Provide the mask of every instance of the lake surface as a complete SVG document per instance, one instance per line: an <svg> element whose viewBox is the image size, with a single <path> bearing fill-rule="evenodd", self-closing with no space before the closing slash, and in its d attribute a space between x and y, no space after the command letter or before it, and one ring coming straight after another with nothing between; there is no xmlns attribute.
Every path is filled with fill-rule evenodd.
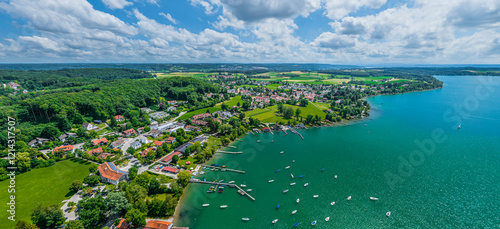
<svg viewBox="0 0 500 229"><path fill-rule="evenodd" d="M179 207L176 225L194 228L293 228L294 223L301 222L299 228L311 228L311 221L318 220L316 228L481 228L500 227L500 77L458 76L437 76L445 83L443 89L387 96L379 96L368 99L372 106L371 118L344 126L317 128L299 131L305 139L291 133L285 136L283 132L248 135L231 151L244 151L240 155L218 154L208 163L217 163L232 168L246 170L246 174L204 170L208 173L197 177L209 180L222 179L226 182L234 180L238 184L244 184L253 190L250 194L255 197L255 201L238 194L235 189L228 188L222 193L206 193L210 185L190 184ZM368 197L378 197L379 201L371 201ZM242 222L241 218L250 218L249 222ZM220 209L220 205L228 205L227 209ZM280 220L274 225L270 222L274 219ZM206 203L211 205L205 208L200 207ZM325 222L325 217L330 217L330 222ZM353 196L350 201L345 200L349 196ZM389 210L392 216L385 216ZM331 207L331 201L337 202ZM295 202L300 197L300 204ZM296 185L290 186L293 181Z"/></svg>

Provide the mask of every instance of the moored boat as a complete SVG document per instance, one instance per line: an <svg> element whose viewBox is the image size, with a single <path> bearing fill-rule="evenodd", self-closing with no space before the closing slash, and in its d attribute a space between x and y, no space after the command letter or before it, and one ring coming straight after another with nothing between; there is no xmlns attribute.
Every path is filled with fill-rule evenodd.
<svg viewBox="0 0 500 229"><path fill-rule="evenodd" d="M313 198L318 198L320 196L318 195L313 195Z"/></svg>
<svg viewBox="0 0 500 229"><path fill-rule="evenodd" d="M275 219L271 222L274 224L279 220L277 219Z"/></svg>
<svg viewBox="0 0 500 229"><path fill-rule="evenodd" d="M348 201L351 200L352 196L349 196L347 199Z"/></svg>
<svg viewBox="0 0 500 229"><path fill-rule="evenodd" d="M370 200L376 201L380 200L378 198L374 197L370 197Z"/></svg>
<svg viewBox="0 0 500 229"><path fill-rule="evenodd" d="M298 199L297 198L296 203L299 203L300 201L300 199Z"/></svg>
<svg viewBox="0 0 500 229"><path fill-rule="evenodd" d="M246 192L251 192L253 190L251 189L247 189Z"/></svg>
<svg viewBox="0 0 500 229"><path fill-rule="evenodd" d="M278 169L275 171L276 173L280 171L280 169Z"/></svg>
<svg viewBox="0 0 500 229"><path fill-rule="evenodd" d="M235 181L229 181L229 184L231 184L235 183Z"/></svg>
<svg viewBox="0 0 500 229"><path fill-rule="evenodd" d="M294 223L294 227L295 227L299 226L300 222L299 222L295 224Z"/></svg>
<svg viewBox="0 0 500 229"><path fill-rule="evenodd" d="M335 201L331 202L331 203L332 207L335 203Z"/></svg>
<svg viewBox="0 0 500 229"><path fill-rule="evenodd" d="M209 204L204 204L201 206L205 207L209 206Z"/></svg>
<svg viewBox="0 0 500 229"><path fill-rule="evenodd" d="M337 179L337 175L335 175L334 178Z"/></svg>
<svg viewBox="0 0 500 229"><path fill-rule="evenodd" d="M325 220L326 221L328 222L330 219L330 217L326 217Z"/></svg>
<svg viewBox="0 0 500 229"><path fill-rule="evenodd" d="M275 181L274 180L270 180L267 182L271 183Z"/></svg>
<svg viewBox="0 0 500 229"><path fill-rule="evenodd" d="M306 187L310 184L306 183L305 182L304 187Z"/></svg>
<svg viewBox="0 0 500 229"><path fill-rule="evenodd" d="M276 209L279 209L280 205L279 203L276 207Z"/></svg>
<svg viewBox="0 0 500 229"><path fill-rule="evenodd" d="M316 220L312 222L311 225L314 225L312 226L316 225L317 221Z"/></svg>
<svg viewBox="0 0 500 229"><path fill-rule="evenodd" d="M299 179L300 178L301 178L305 175L300 175Z"/></svg>
<svg viewBox="0 0 500 229"><path fill-rule="evenodd" d="M251 219L247 218L242 218L242 221L249 221Z"/></svg>
<svg viewBox="0 0 500 229"><path fill-rule="evenodd" d="M295 214L297 211L298 210L294 210L294 212L293 210L291 214Z"/></svg>
<svg viewBox="0 0 500 229"><path fill-rule="evenodd" d="M281 151L280 154L283 154L284 152L285 151Z"/></svg>
<svg viewBox="0 0 500 229"><path fill-rule="evenodd" d="M290 167L291 166L287 166L286 168L285 166L285 169L289 169Z"/></svg>
<svg viewBox="0 0 500 229"><path fill-rule="evenodd" d="M289 184L292 186L296 184L294 181L293 183Z"/></svg>
<svg viewBox="0 0 500 229"><path fill-rule="evenodd" d="M390 211L386 213L387 218L388 217L392 214L391 213Z"/></svg>
<svg viewBox="0 0 500 229"><path fill-rule="evenodd" d="M294 177L292 173L291 176L292 180Z"/></svg>
<svg viewBox="0 0 500 229"><path fill-rule="evenodd" d="M282 192L285 193L286 193L290 190L287 189Z"/></svg>
<svg viewBox="0 0 500 229"><path fill-rule="evenodd" d="M240 187L246 187L246 184L241 184Z"/></svg>
<svg viewBox="0 0 500 229"><path fill-rule="evenodd" d="M219 207L223 209L229 207L227 205L223 205Z"/></svg>

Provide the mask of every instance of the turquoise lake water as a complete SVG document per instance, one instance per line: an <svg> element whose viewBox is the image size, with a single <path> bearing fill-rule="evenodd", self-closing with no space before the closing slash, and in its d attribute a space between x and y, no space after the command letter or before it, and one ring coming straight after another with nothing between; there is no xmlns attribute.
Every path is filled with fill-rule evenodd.
<svg viewBox="0 0 500 229"><path fill-rule="evenodd" d="M248 135L242 141L234 144L238 148L229 150L244 152L238 155L218 154L208 163L217 163L231 168L245 170L246 174L204 170L208 173L197 177L208 180L222 179L226 182L234 180L236 184L246 184L255 200L239 195L235 189L228 188L222 193L205 193L210 185L190 184L179 207L175 225L197 228L292 228L295 223L300 222L299 228L311 228L311 222L317 220L316 228L500 228L500 77L456 76L437 76L444 84L444 88L435 90L369 98L372 107L371 118L344 126L303 129L299 130L305 140L290 132L286 137L283 132ZM368 197L378 197L379 201L371 201ZM270 222L274 219L280 219L275 225ZM227 209L220 209L220 205L228 205ZM241 218L250 218L249 222L243 222ZM200 206L206 203L211 205L205 208ZM345 200L349 196L353 196L350 201ZM392 216L385 216L389 210ZM309 182L307 188L302 185ZM331 201L337 202L331 207ZM325 217L331 217L326 223ZM300 204L295 202L300 197ZM275 182L269 183L272 178ZM293 181L296 185L290 186Z"/></svg>

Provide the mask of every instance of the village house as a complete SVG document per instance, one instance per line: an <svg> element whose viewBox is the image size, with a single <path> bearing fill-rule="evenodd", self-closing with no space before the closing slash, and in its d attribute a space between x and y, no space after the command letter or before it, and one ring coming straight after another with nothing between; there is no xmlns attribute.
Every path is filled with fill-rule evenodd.
<svg viewBox="0 0 500 229"><path fill-rule="evenodd" d="M102 153L103 153L103 151L102 147L98 147L100 148L93 149L89 151L88 152L89 155L92 156L98 155Z"/></svg>
<svg viewBox="0 0 500 229"><path fill-rule="evenodd" d="M172 223L170 222L158 220L149 220L144 228L145 229L169 229L169 228Z"/></svg>
<svg viewBox="0 0 500 229"><path fill-rule="evenodd" d="M112 157L110 158L114 157L114 155L110 153L101 153L98 157L97 155L97 159L104 159L104 160L108 158L108 157Z"/></svg>
<svg viewBox="0 0 500 229"><path fill-rule="evenodd" d="M120 138L110 144L112 148L115 148L120 149L125 143L124 139Z"/></svg>
<svg viewBox="0 0 500 229"><path fill-rule="evenodd" d="M191 123L195 125L204 126L205 126L209 123L208 122L200 120L191 120Z"/></svg>
<svg viewBox="0 0 500 229"><path fill-rule="evenodd" d="M143 136L141 136L137 138L137 142L138 141L143 144L146 144L150 142L150 140L149 140L145 137Z"/></svg>
<svg viewBox="0 0 500 229"><path fill-rule="evenodd" d="M75 148L74 147L73 145L66 145L64 146L60 146L53 149L52 153L58 152L61 151L65 152L67 151L71 151Z"/></svg>
<svg viewBox="0 0 500 229"><path fill-rule="evenodd" d="M97 127L90 123L84 123L83 122L82 127L87 130L92 130L97 128Z"/></svg>
<svg viewBox="0 0 500 229"><path fill-rule="evenodd" d="M136 141L132 143L131 143L130 147L135 148L133 149L137 149L141 147L142 145L140 142Z"/></svg>
<svg viewBox="0 0 500 229"><path fill-rule="evenodd" d="M118 122L124 121L126 119L121 115L116 115L115 117L114 115L114 119Z"/></svg>
<svg viewBox="0 0 500 229"><path fill-rule="evenodd" d="M71 138L75 138L78 136L74 133L65 133L61 135L57 138L62 142L65 142L67 139L71 137Z"/></svg>
<svg viewBox="0 0 500 229"><path fill-rule="evenodd" d="M163 145L164 142L160 141L154 141L153 144L154 145L158 147L159 146Z"/></svg>
<svg viewBox="0 0 500 229"><path fill-rule="evenodd" d="M154 149L151 147L150 147L145 150L141 152L141 156L144 158L147 157L147 154Z"/></svg>
<svg viewBox="0 0 500 229"><path fill-rule="evenodd" d="M117 168L113 162L106 162L102 164L98 167L98 168L101 179L103 183L110 183L116 185L121 181L126 181L128 178L128 173L124 171L117 169Z"/></svg>
<svg viewBox="0 0 500 229"><path fill-rule="evenodd" d="M9 87L13 89L16 89L17 91L18 87L20 87L20 85L14 82L9 82Z"/></svg>
<svg viewBox="0 0 500 229"><path fill-rule="evenodd" d="M209 113L202 113L204 114L200 114L192 116L192 119L196 120L201 119L203 119L211 117L211 114Z"/></svg>
<svg viewBox="0 0 500 229"><path fill-rule="evenodd" d="M139 127L137 130L137 131L140 135L144 130L144 127Z"/></svg>
<svg viewBox="0 0 500 229"><path fill-rule="evenodd" d="M166 141L165 142L165 143L170 144L172 144L176 142L176 139L173 137L168 137Z"/></svg>
<svg viewBox="0 0 500 229"><path fill-rule="evenodd" d="M153 129L153 131L152 129L149 135L153 138L157 138L161 136L161 131L157 129Z"/></svg>
<svg viewBox="0 0 500 229"><path fill-rule="evenodd" d="M169 164L170 163L174 155L179 155L183 153L179 151L175 151L175 152L170 154L160 161L167 164Z"/></svg>
<svg viewBox="0 0 500 229"><path fill-rule="evenodd" d="M125 220L127 219L122 218L119 223L116 227L116 229L127 229L131 228L131 224L127 221Z"/></svg>
<svg viewBox="0 0 500 229"><path fill-rule="evenodd" d="M216 116L217 113L218 118L223 120L231 118L233 115L228 111L217 111L213 113L212 112L212 116Z"/></svg>
<svg viewBox="0 0 500 229"><path fill-rule="evenodd" d="M44 145L46 141L47 142L52 140L45 138L36 138L32 140L33 141L28 142L28 145L33 148L38 146L39 145Z"/></svg>
<svg viewBox="0 0 500 229"><path fill-rule="evenodd" d="M184 131L201 131L201 128L194 126L190 125L186 125L184 129L186 130Z"/></svg>
<svg viewBox="0 0 500 229"><path fill-rule="evenodd" d="M123 132L123 136L128 137L138 134L137 133L134 129L129 129L124 131Z"/></svg>
<svg viewBox="0 0 500 229"><path fill-rule="evenodd" d="M97 139L92 141L92 142L95 146L99 145L100 146L106 145L108 142L109 141L105 138L100 138L102 139Z"/></svg>

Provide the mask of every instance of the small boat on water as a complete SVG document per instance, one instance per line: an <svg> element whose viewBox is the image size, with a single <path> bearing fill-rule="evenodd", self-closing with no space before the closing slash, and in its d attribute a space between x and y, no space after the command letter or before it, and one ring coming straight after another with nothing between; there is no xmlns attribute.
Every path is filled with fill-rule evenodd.
<svg viewBox="0 0 500 229"><path fill-rule="evenodd" d="M280 205L279 203L276 207L276 209L279 209Z"/></svg>
<svg viewBox="0 0 500 229"><path fill-rule="evenodd" d="M273 140L270 142L273 143L275 141Z"/></svg>
<svg viewBox="0 0 500 229"><path fill-rule="evenodd" d="M370 200L376 201L380 200L378 198L374 197L370 197Z"/></svg>
<svg viewBox="0 0 500 229"><path fill-rule="evenodd" d="M271 183L275 181L274 180L270 180L267 182Z"/></svg>
<svg viewBox="0 0 500 229"><path fill-rule="evenodd" d="M277 219L275 219L271 222L274 224L279 220Z"/></svg>
<svg viewBox="0 0 500 229"><path fill-rule="evenodd" d="M296 184L294 181L293 183L289 184L292 186Z"/></svg>
<svg viewBox="0 0 500 229"><path fill-rule="evenodd" d="M335 201L331 202L331 203L332 207L335 203Z"/></svg>
<svg viewBox="0 0 500 229"><path fill-rule="evenodd" d="M337 179L337 175L335 175L334 178Z"/></svg>
<svg viewBox="0 0 500 229"><path fill-rule="evenodd" d="M300 178L303 178L304 175L300 175L299 179Z"/></svg>
<svg viewBox="0 0 500 229"><path fill-rule="evenodd" d="M251 192L253 190L251 189L247 189L246 192Z"/></svg>
<svg viewBox="0 0 500 229"><path fill-rule="evenodd" d="M318 198L320 196L318 195L314 195L313 198Z"/></svg>
<svg viewBox="0 0 500 229"><path fill-rule="evenodd" d="M230 181L227 183L231 184L235 183L235 181Z"/></svg>
<svg viewBox="0 0 500 229"><path fill-rule="evenodd" d="M202 171L201 170L200 175L204 175L206 173Z"/></svg>
<svg viewBox="0 0 500 229"><path fill-rule="evenodd" d="M293 210L291 214L295 214L297 211L298 210L294 210L294 212Z"/></svg>
<svg viewBox="0 0 500 229"><path fill-rule="evenodd" d="M461 124L459 124L458 129L461 129Z"/></svg>
<svg viewBox="0 0 500 229"><path fill-rule="evenodd" d="M299 226L300 222L299 222L295 224L294 223L294 227L295 227Z"/></svg>
<svg viewBox="0 0 500 229"><path fill-rule="evenodd" d="M281 151L280 154L283 154L284 152L285 151Z"/></svg>
<svg viewBox="0 0 500 229"><path fill-rule="evenodd" d="M295 160L293 160L292 163L295 163Z"/></svg>
<svg viewBox="0 0 500 229"><path fill-rule="evenodd" d="M325 220L326 221L328 222L330 219L330 217L326 217Z"/></svg>
<svg viewBox="0 0 500 229"><path fill-rule="evenodd" d="M210 204L204 204L201 206L206 207L210 206L208 205Z"/></svg>
<svg viewBox="0 0 500 229"><path fill-rule="evenodd" d="M287 189L282 192L285 193L286 193L290 190Z"/></svg>
<svg viewBox="0 0 500 229"><path fill-rule="evenodd" d="M220 206L221 209L227 208L229 206L225 205Z"/></svg>
<svg viewBox="0 0 500 229"><path fill-rule="evenodd" d="M246 184L241 184L240 187L246 187Z"/></svg>
<svg viewBox="0 0 500 229"><path fill-rule="evenodd" d="M348 201L351 200L352 196L349 196L347 199Z"/></svg>
<svg viewBox="0 0 500 229"><path fill-rule="evenodd" d="M324 168L322 168L321 171L322 173L324 170Z"/></svg>
<svg viewBox="0 0 500 229"><path fill-rule="evenodd" d="M260 140L257 140L257 142L260 142Z"/></svg>
<svg viewBox="0 0 500 229"><path fill-rule="evenodd" d="M242 221L249 221L251 219L247 218L242 218Z"/></svg>
<svg viewBox="0 0 500 229"><path fill-rule="evenodd" d="M391 213L390 211L386 213L387 218L388 217L392 214Z"/></svg>
<svg viewBox="0 0 500 229"><path fill-rule="evenodd" d="M292 173L291 176L292 180L294 177Z"/></svg>
<svg viewBox="0 0 500 229"><path fill-rule="evenodd" d="M300 199L298 199L297 198L296 203L299 203L300 201Z"/></svg>
<svg viewBox="0 0 500 229"><path fill-rule="evenodd" d="M310 224L314 226L315 224L316 226L317 221L314 221Z"/></svg>
<svg viewBox="0 0 500 229"><path fill-rule="evenodd" d="M285 166L285 169L289 169L290 167L291 166L287 166L286 168Z"/></svg>
<svg viewBox="0 0 500 229"><path fill-rule="evenodd" d="M275 171L276 173L280 171L280 169L278 169Z"/></svg>
<svg viewBox="0 0 500 229"><path fill-rule="evenodd" d="M305 182L304 187L307 187L308 185L308 183L306 183Z"/></svg>

